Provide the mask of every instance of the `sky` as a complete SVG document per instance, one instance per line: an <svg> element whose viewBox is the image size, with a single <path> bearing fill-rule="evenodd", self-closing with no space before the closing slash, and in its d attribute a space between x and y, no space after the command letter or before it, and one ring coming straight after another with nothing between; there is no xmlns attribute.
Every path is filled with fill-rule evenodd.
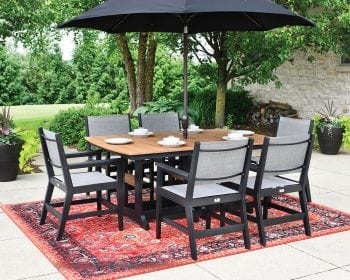
<svg viewBox="0 0 350 280"><path fill-rule="evenodd" d="M62 53L63 60L71 60L72 58L73 51L75 46L73 38L74 38L73 32L70 32L65 35L64 35L59 43L60 48ZM10 38L6 38L6 44L10 49L22 54L25 54L27 50L24 47L22 43L15 44L14 40Z"/></svg>

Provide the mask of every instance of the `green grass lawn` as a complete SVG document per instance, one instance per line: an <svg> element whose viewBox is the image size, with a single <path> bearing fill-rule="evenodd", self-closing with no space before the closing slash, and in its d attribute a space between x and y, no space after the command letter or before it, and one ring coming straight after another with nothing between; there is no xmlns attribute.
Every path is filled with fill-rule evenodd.
<svg viewBox="0 0 350 280"><path fill-rule="evenodd" d="M11 114L14 122L17 128L25 130L29 129L33 130L37 130L41 126L48 128L49 123L60 110L69 109L67 108L82 106L81 104L51 104L47 105L29 105L11 106Z"/></svg>

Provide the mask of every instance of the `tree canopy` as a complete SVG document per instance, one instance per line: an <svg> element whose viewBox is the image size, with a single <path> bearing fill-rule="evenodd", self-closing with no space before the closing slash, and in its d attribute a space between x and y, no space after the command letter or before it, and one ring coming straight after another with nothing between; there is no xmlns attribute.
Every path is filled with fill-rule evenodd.
<svg viewBox="0 0 350 280"><path fill-rule="evenodd" d="M154 34L150 33L109 35L94 31L80 30L75 31L76 48L71 62L63 61L57 42L67 30L57 30L56 25L98 4L99 0L72 0L40 1L10 0L0 2L0 42L10 37L24 44L31 52L23 59L15 58L4 49L0 49L2 71L0 82L1 102L13 102L17 104L41 102L84 102L88 96L98 94L106 102L119 99L131 101L131 111L146 102L164 95L174 98L180 98L182 91L182 69L179 49L181 52L181 37L174 35ZM224 126L227 83L232 80L234 86L242 88L251 83L265 84L272 81L278 86L279 82L274 70L286 61L292 61L295 50L308 52L310 61L314 60L312 54L331 51L341 54L350 53L350 4L348 0L277 0L277 2L313 20L316 24L315 28L295 27L280 28L266 32L217 32L193 35L191 45L192 57L189 83L193 89L198 90L216 87L216 113L215 120L216 126ZM202 63L203 67L197 67L198 61ZM201 76L206 70L208 75Z"/></svg>

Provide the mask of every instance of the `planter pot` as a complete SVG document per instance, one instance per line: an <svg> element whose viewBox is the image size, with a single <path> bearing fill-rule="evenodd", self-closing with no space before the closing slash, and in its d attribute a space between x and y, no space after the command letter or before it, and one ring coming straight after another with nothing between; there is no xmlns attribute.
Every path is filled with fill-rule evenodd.
<svg viewBox="0 0 350 280"><path fill-rule="evenodd" d="M318 126L317 131L317 135L321 153L327 154L334 155L338 153L341 145L342 144L343 132L343 128L339 127L335 127L327 128L320 129Z"/></svg>
<svg viewBox="0 0 350 280"><path fill-rule="evenodd" d="M10 145L4 144L0 144L0 182L3 182L15 180L17 177L19 169L18 162L20 152L22 147L22 143L18 144Z"/></svg>

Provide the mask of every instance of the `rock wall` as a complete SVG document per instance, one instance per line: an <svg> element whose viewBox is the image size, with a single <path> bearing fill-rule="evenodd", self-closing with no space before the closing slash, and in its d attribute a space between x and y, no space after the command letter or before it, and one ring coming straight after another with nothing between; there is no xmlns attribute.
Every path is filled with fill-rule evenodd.
<svg viewBox="0 0 350 280"><path fill-rule="evenodd" d="M253 85L248 88L254 98L261 102L267 102L271 100L287 103L297 110L299 117L304 118L312 118L323 105L329 100L333 100L338 112L342 112L346 115L350 115L350 64L340 64L340 56L330 53L323 55L314 55L316 59L313 63L307 62L307 55L296 53L293 63L287 62L277 69L276 73L282 83L282 87L278 89L272 83L268 85Z"/></svg>

